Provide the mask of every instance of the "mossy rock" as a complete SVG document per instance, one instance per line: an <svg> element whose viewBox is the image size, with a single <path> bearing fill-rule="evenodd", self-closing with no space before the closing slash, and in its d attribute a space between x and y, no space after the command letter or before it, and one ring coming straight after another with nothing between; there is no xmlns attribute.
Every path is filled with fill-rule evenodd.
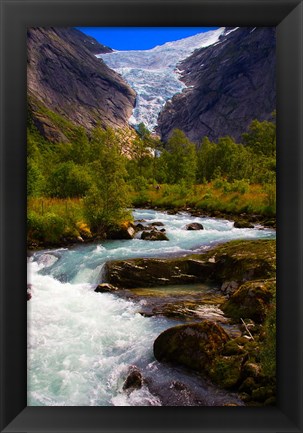
<svg viewBox="0 0 303 433"><path fill-rule="evenodd" d="M215 359L212 367L209 373L210 378L221 387L228 389L236 387L239 383L241 379L242 373L242 369L241 369L244 358L244 356L235 355L233 356L220 356Z"/></svg>
<svg viewBox="0 0 303 433"><path fill-rule="evenodd" d="M240 240L232 241L219 245L207 252L204 256L204 260L213 261L214 265L214 274L211 276L213 280L223 283L227 281L246 281L260 279L267 279L275 277L276 269L276 240L263 240Z"/></svg>
<svg viewBox="0 0 303 433"><path fill-rule="evenodd" d="M246 345L247 341L245 338L241 337L237 337L227 342L224 347L223 354L227 356L236 355L240 355L246 353Z"/></svg>
<svg viewBox="0 0 303 433"><path fill-rule="evenodd" d="M225 344L230 338L223 328L213 322L205 320L204 322L177 326L169 329L161 333L154 342L154 354L157 360L161 362L170 362L183 365L192 369L200 373L204 373L209 371L216 356L222 352Z"/></svg>
<svg viewBox="0 0 303 433"><path fill-rule="evenodd" d="M264 402L270 398L274 396L274 390L269 386L262 386L252 391L252 399L255 401L260 402Z"/></svg>
<svg viewBox="0 0 303 433"><path fill-rule="evenodd" d="M114 285L125 288L148 287L176 284L185 284L207 282L212 282L221 284L227 281L235 281L240 282L258 279L267 279L275 277L276 265L275 240L258 240L242 241L233 241L219 245L213 248L206 253L192 255L170 259L155 259L151 258L137 259L131 259L119 261L112 261L106 263L105 271L107 276L107 281Z"/></svg>
<svg viewBox="0 0 303 433"><path fill-rule="evenodd" d="M251 395L253 390L257 388L258 386L256 383L254 378L252 377L247 377L243 382L239 388L239 391Z"/></svg>
<svg viewBox="0 0 303 433"><path fill-rule="evenodd" d="M258 323L262 323L266 316L275 288L275 280L269 280L267 281L250 281L242 285L221 307L222 311L229 317L236 321L240 321L241 318L246 319L251 319Z"/></svg>
<svg viewBox="0 0 303 433"><path fill-rule="evenodd" d="M246 228L254 228L254 225L248 221L246 220L239 220L234 222L234 227L237 228L241 228L239 229Z"/></svg>

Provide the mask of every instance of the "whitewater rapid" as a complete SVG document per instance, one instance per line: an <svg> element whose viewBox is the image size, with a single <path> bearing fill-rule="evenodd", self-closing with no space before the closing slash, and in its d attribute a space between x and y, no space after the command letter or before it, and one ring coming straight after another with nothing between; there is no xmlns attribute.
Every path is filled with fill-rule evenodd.
<svg viewBox="0 0 303 433"><path fill-rule="evenodd" d="M112 406L161 405L161 399L145 385L140 389L129 394L124 392L122 388L130 366L135 365L140 368L144 376L150 376L159 382L171 374L154 359L152 348L154 339L164 330L178 322L161 317L144 317L139 313L140 305L112 294L94 292L95 287L102 279L102 271L104 263L109 260L136 257L153 257L176 254L184 254L205 249L214 243L237 239L275 238L275 231L268 229L235 229L231 221L209 218L195 218L186 213L175 215L149 210L135 210L134 219L143 219L149 222L159 221L164 223L169 241L150 242L138 239L119 241L105 241L101 243L35 252L28 260L28 282L31 286L32 297L28 304L28 406ZM201 222L205 229L200 231L186 231L185 226L190 222Z"/></svg>

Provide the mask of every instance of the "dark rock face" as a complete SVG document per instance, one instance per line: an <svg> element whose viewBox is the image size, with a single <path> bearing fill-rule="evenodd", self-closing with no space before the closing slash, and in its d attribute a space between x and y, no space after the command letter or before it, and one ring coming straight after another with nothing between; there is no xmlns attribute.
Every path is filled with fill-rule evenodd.
<svg viewBox="0 0 303 433"><path fill-rule="evenodd" d="M212 140L216 140L220 137L230 135L236 140L241 140L241 136L253 119L264 120L270 119L276 105L275 82L275 28L268 27L254 28L243 27L221 37L219 42L211 46L196 50L193 54L178 65L178 69L183 71L182 79L187 86L193 86L186 89L180 94L174 96L171 102L166 104L158 119L158 130L161 134L163 140L167 140L175 128L181 129L193 141L199 143L204 136L208 136Z"/></svg>
<svg viewBox="0 0 303 433"><path fill-rule="evenodd" d="M235 291L241 282L257 279L267 279L275 277L276 265L275 240L254 240L252 241L233 241L219 245L204 254L197 254L181 258L167 259L133 259L107 262L105 266L106 281L118 287L125 288L151 287L167 285L212 282L222 284L227 281L227 286L222 288L223 293L229 287L229 294Z"/></svg>
<svg viewBox="0 0 303 433"><path fill-rule="evenodd" d="M112 239L133 239L135 234L135 228L131 225L129 225L127 226L117 228L119 229L113 230L109 233L109 238Z"/></svg>
<svg viewBox="0 0 303 433"><path fill-rule="evenodd" d="M154 354L157 360L161 362L171 362L184 365L197 371L202 372L209 370L213 362L214 355L218 355L223 349L225 344L229 339L229 337L222 327L210 321L205 321L199 323L184 325L180 325L169 329L161 333L154 342Z"/></svg>
<svg viewBox="0 0 303 433"><path fill-rule="evenodd" d="M254 225L248 221L240 220L239 221L235 221L234 223L234 227L237 228L254 228Z"/></svg>
<svg viewBox="0 0 303 433"><path fill-rule="evenodd" d="M121 76L107 67L102 60L96 58L93 53L98 52L107 52L111 50L99 44L91 38L72 28L29 28L27 36L28 59L27 64L28 94L29 107L34 123L42 134L52 141L66 141L50 119L38 107L42 105L76 124L88 129L92 128L99 122L104 126L121 127L127 125L135 102L135 93L124 81Z"/></svg>
<svg viewBox="0 0 303 433"><path fill-rule="evenodd" d="M119 289L118 288L110 284L106 283L101 283L103 284L99 284L94 291L98 293L110 293L115 292Z"/></svg>
<svg viewBox="0 0 303 433"><path fill-rule="evenodd" d="M126 391L131 392L142 387L143 382L143 378L141 373L139 369L135 366L131 366L129 372L129 373L123 385L123 390Z"/></svg>
<svg viewBox="0 0 303 433"><path fill-rule="evenodd" d="M198 223L189 223L191 224L186 225L186 230L202 230L204 229L202 224Z"/></svg>
<svg viewBox="0 0 303 433"><path fill-rule="evenodd" d="M235 320L239 320L240 318L251 319L258 323L263 322L266 316L267 311L269 307L275 285L275 280L269 280L265 281L250 281L244 284L236 291L232 295L229 300L224 303L221 307L224 313Z"/></svg>
<svg viewBox="0 0 303 433"><path fill-rule="evenodd" d="M141 239L145 240L154 241L167 241L169 240L167 236L162 232L157 230L153 230L151 231L143 231L141 235Z"/></svg>
<svg viewBox="0 0 303 433"><path fill-rule="evenodd" d="M186 260L174 259L170 260L162 259L129 259L131 260L107 262L105 266L106 279L109 283L122 288L148 287L188 283L196 283L202 280L206 280L212 270L211 264L196 260L190 259Z"/></svg>

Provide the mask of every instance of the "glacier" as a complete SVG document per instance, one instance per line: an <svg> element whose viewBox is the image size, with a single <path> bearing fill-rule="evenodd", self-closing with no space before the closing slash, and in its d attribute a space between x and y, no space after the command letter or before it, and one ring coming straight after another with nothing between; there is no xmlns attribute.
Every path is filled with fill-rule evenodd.
<svg viewBox="0 0 303 433"><path fill-rule="evenodd" d="M195 49L209 46L218 42L220 37L225 31L225 26L218 29L202 33L175 41L165 43L148 50L142 50L114 51L110 53L97 54L96 57L100 58L112 69L119 73L137 93L136 104L129 122L132 126L136 126L142 122L153 133L157 125L157 119L160 112L167 101L171 99L174 95L183 91L186 87L180 78L183 71L178 69L178 63L191 55Z"/></svg>

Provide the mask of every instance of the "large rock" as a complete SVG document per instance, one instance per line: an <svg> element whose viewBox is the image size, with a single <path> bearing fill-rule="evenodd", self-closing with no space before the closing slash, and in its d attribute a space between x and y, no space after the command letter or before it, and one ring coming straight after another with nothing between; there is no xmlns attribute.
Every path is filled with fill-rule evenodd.
<svg viewBox="0 0 303 433"><path fill-rule="evenodd" d="M143 378L141 373L137 366L130 366L128 375L123 385L123 390L129 392L129 393L133 391L142 387L143 382Z"/></svg>
<svg viewBox="0 0 303 433"><path fill-rule="evenodd" d="M109 238L112 239L122 240L127 239L133 239L135 235L136 231L133 225L131 224L124 224L117 228L112 230L109 234Z"/></svg>
<svg viewBox="0 0 303 433"><path fill-rule="evenodd" d="M222 352L225 344L229 339L229 337L222 327L210 321L205 321L200 323L176 326L165 331L160 334L155 341L153 348L156 359L160 362L170 362L183 365L201 373L210 371L215 358Z"/></svg>
<svg viewBox="0 0 303 433"><path fill-rule="evenodd" d="M157 230L153 230L149 231L143 231L141 235L141 239L145 240L154 241L167 241L169 240L165 233Z"/></svg>
<svg viewBox="0 0 303 433"><path fill-rule="evenodd" d="M239 220L234 222L234 227L237 228L241 228L239 229L246 228L254 228L254 225L248 221L244 220Z"/></svg>
<svg viewBox="0 0 303 433"><path fill-rule="evenodd" d="M106 277L106 281L116 286L128 288L145 287L179 284L213 282L221 285L225 282L234 282L239 285L243 282L255 279L266 279L275 277L276 265L275 240L253 240L245 241L232 241L215 247L203 254L197 254L179 258L167 259L133 259L107 262L105 267Z"/></svg>
<svg viewBox="0 0 303 433"><path fill-rule="evenodd" d="M146 259L133 259L107 262L105 266L105 277L108 282L118 287L125 288L147 287L168 285L175 284L186 284L195 283L206 280L212 271L212 264L191 258L187 259Z"/></svg>
<svg viewBox="0 0 303 433"><path fill-rule="evenodd" d="M193 223L189 223L191 224L186 225L186 230L203 230L204 228L202 224L195 222Z"/></svg>
<svg viewBox="0 0 303 433"><path fill-rule="evenodd" d="M117 291L118 289L118 288L108 283L101 283L96 287L94 291L98 293L112 293Z"/></svg>
<svg viewBox="0 0 303 433"><path fill-rule="evenodd" d="M240 321L241 318L246 319L251 319L258 323L263 322L265 318L269 306L275 289L275 280L269 280L267 281L250 281L244 284L232 294L228 301L221 305L221 308L225 314L235 320Z"/></svg>

